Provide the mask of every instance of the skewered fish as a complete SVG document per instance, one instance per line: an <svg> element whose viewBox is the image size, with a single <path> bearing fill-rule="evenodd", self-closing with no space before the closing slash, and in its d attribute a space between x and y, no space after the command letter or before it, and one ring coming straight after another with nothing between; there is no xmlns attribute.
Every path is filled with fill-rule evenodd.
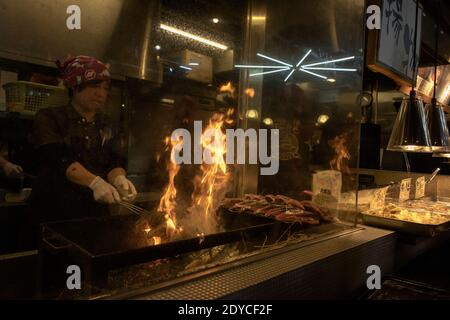
<svg viewBox="0 0 450 320"><path fill-rule="evenodd" d="M247 194L241 199L225 199L222 203L222 207L232 212L239 213L248 213L273 218L280 221L290 223L295 223L307 225L317 225L323 222L330 222L333 220L326 211L310 201L299 201L283 195L265 195Z"/></svg>

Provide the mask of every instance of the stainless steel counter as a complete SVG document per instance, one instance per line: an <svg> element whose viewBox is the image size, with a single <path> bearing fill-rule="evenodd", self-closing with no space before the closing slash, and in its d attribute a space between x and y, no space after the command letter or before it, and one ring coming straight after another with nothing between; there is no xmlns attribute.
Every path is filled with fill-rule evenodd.
<svg viewBox="0 0 450 320"><path fill-rule="evenodd" d="M340 299L351 298L364 289L368 275L366 271L369 265L378 265L382 271L382 276L389 274L394 270L394 263L396 236L394 232L363 226L345 234L335 235L310 242L291 246L272 252L227 265L192 276L181 278L158 287L146 288L113 297L117 299L136 299L140 300L155 299L177 299L181 300L202 299Z"/></svg>

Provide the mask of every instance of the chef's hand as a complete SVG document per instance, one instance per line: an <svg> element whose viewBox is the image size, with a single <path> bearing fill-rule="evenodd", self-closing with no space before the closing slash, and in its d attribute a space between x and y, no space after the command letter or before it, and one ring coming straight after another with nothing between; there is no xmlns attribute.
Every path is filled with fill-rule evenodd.
<svg viewBox="0 0 450 320"><path fill-rule="evenodd" d="M101 178L97 176L91 183L88 187L92 189L94 198L97 202L109 204L119 203L121 200L118 191L110 184Z"/></svg>
<svg viewBox="0 0 450 320"><path fill-rule="evenodd" d="M14 163L8 162L4 165L3 169L7 177L12 178L19 178L23 176L23 170L21 166L13 164Z"/></svg>
<svg viewBox="0 0 450 320"><path fill-rule="evenodd" d="M114 180L113 184L117 189L119 193L122 200L125 201L132 201L136 198L137 194L136 188L135 187L131 181L127 179L124 175L118 175Z"/></svg>

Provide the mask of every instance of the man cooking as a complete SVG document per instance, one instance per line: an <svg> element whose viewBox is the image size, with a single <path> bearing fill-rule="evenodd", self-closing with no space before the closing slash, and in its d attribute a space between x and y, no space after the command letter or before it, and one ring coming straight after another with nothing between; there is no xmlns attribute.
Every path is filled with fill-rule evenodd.
<svg viewBox="0 0 450 320"><path fill-rule="evenodd" d="M8 161L0 155L0 168L2 168L5 174L8 178L19 178L23 176L23 170L21 166L12 163Z"/></svg>
<svg viewBox="0 0 450 320"><path fill-rule="evenodd" d="M126 178L125 159L121 151L121 142L116 131L111 122L102 111L107 99L111 78L106 66L100 61L92 57L79 56L63 63L56 62L63 75L64 85L68 88L71 99L69 105L40 110L35 118L33 132L33 142L38 163L38 178L31 197L32 221L36 238L39 223L46 222L108 215L108 205L134 200L137 194L136 190L131 181Z"/></svg>

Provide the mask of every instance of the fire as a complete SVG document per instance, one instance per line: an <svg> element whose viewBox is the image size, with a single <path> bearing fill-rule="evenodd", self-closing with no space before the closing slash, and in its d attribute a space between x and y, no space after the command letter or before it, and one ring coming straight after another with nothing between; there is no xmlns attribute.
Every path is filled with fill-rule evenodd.
<svg viewBox="0 0 450 320"><path fill-rule="evenodd" d="M175 184L175 178L180 170L180 166L175 163L175 151L181 146L182 142L181 138L176 141L166 137L166 152L170 152L170 160L167 166L169 180L159 204L158 212L164 214L164 218L166 231L166 235L169 239L185 230L192 235L196 234L202 239L205 234L216 232L218 228L216 218L214 214L218 208L228 189L229 183L231 176L226 164L226 135L224 132L224 125L233 123L234 110L230 109L225 113L215 113L211 118L208 125L201 136L200 141L204 151L203 162L201 165L199 174L194 178L194 191L192 195L192 203L188 210L188 214L183 221L178 222L176 215L176 204L177 190Z"/></svg>
<svg viewBox="0 0 450 320"><path fill-rule="evenodd" d="M209 159L204 159L204 163L201 166L201 175L197 176L194 182L193 205L189 209L190 215L188 223L197 230L201 229L201 234L214 232L217 228L217 223L214 215L227 190L231 175L227 168L226 161L226 136L223 130L224 123L232 123L233 110L229 110L226 114L215 113L210 120L208 126L204 131L201 138L201 143L205 151L205 154L209 155Z"/></svg>
<svg viewBox="0 0 450 320"><path fill-rule="evenodd" d="M229 125L230 125L234 123L234 121L233 117L235 110L231 108L227 110L226 114L225 123Z"/></svg>
<svg viewBox="0 0 450 320"><path fill-rule="evenodd" d="M161 238L156 236L154 237L152 237L153 243L153 245L160 245L161 243Z"/></svg>
<svg viewBox="0 0 450 320"><path fill-rule="evenodd" d="M201 233L198 233L197 236L199 240L199 243L200 245L204 242L205 238L205 234L203 233L199 234Z"/></svg>
<svg viewBox="0 0 450 320"><path fill-rule="evenodd" d="M334 149L336 156L330 161L330 165L333 170L337 170L346 173L350 173L350 169L348 167L347 162L351 157L346 144L346 139L344 134L342 134L329 141L329 145Z"/></svg>
<svg viewBox="0 0 450 320"><path fill-rule="evenodd" d="M254 98L255 94L255 89L251 88L247 88L245 91L245 93L248 97L253 98Z"/></svg>
<svg viewBox="0 0 450 320"><path fill-rule="evenodd" d="M226 84L221 86L219 90L222 94L222 92L228 93L232 96L230 97L234 97L235 89L231 81Z"/></svg>
<svg viewBox="0 0 450 320"><path fill-rule="evenodd" d="M146 231L147 235L152 229L150 227L146 227L144 230L145 233Z"/></svg>
<svg viewBox="0 0 450 320"><path fill-rule="evenodd" d="M181 231L181 229L177 227L176 215L175 210L176 206L176 202L177 190L175 186L175 178L179 172L180 166L176 164L172 150L173 150L183 142L181 138L175 141L174 141L168 137L166 139L166 151L170 151L170 161L168 161L167 169L169 176L169 181L164 193L160 200L159 206L157 211L164 214L166 225L166 236L170 238Z"/></svg>

